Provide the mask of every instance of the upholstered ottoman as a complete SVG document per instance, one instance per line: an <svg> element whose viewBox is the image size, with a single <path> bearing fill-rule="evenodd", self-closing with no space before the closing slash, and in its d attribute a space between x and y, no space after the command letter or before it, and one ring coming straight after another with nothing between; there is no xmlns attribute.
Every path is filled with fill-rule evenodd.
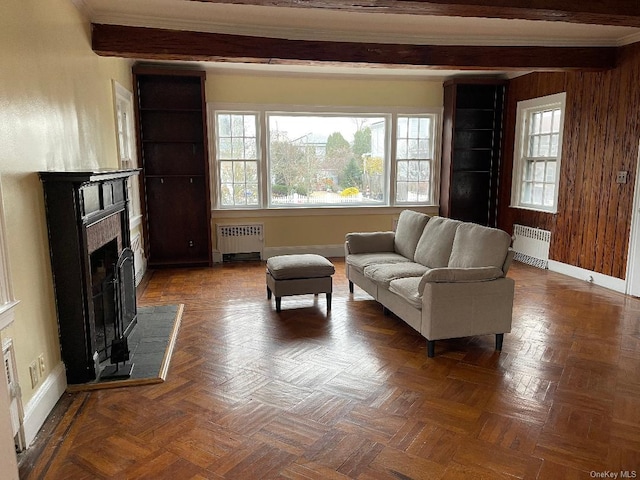
<svg viewBox="0 0 640 480"><path fill-rule="evenodd" d="M327 259L322 256L313 254L297 254L295 255L284 255L272 257L267 260L266 282L267 286L267 298L271 299L272 293L275 297L277 313L281 311L281 298L284 296L326 293L327 311L331 309L332 281L332 275L336 272L333 264Z"/></svg>

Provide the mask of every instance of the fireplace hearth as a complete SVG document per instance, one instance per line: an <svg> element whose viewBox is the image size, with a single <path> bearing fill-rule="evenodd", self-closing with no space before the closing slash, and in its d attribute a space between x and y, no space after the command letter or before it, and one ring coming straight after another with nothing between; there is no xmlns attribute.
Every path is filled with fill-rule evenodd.
<svg viewBox="0 0 640 480"><path fill-rule="evenodd" d="M127 337L136 324L135 276L130 240L127 189L127 181L138 170L102 170L92 171L40 172L44 193L60 340L68 384L88 383L104 377L119 378L128 375L132 367L128 362L129 356ZM100 370L100 364L108 360L114 367Z"/></svg>

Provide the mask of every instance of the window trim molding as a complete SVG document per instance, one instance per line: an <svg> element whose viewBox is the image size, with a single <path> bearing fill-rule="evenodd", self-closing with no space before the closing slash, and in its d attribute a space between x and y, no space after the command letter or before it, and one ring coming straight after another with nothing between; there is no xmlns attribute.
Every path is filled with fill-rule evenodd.
<svg viewBox="0 0 640 480"><path fill-rule="evenodd" d="M558 212L558 207L559 191L562 155L562 147L564 132L564 127L566 112L566 92L560 92L558 93L521 101L517 102L514 149L513 160L511 197L509 207L514 208L554 214ZM528 135L524 128L525 119L529 111L534 110L539 110L550 106L559 106L561 110L560 128L558 142L558 151L556 159L556 186L554 194L554 203L552 207L548 207L532 205L524 205L520 203L520 197L522 188L523 150L526 146L526 139Z"/></svg>
<svg viewBox="0 0 640 480"><path fill-rule="evenodd" d="M15 299L10 272L10 265L6 234L6 225L4 211L5 211L2 193L2 186L0 181L0 331L6 328L14 322L15 318L15 307L18 305L19 301Z"/></svg>
<svg viewBox="0 0 640 480"><path fill-rule="evenodd" d="M306 211L310 209L351 209L404 208L413 207L422 208L439 207L439 191L440 187L439 174L441 162L441 155L443 107L412 107L368 106L288 104L219 102L207 102L208 138L209 157L216 166L210 169L210 196L213 212L239 212L246 213L263 211ZM386 205L353 205L347 206L329 205L313 207L269 206L268 185L269 166L264 164L263 159L268 163L267 138L265 130L267 126L267 112L271 114L333 114L337 115L352 114L389 116L390 126L387 132L387 151L386 166L389 172L385 180L389 198ZM216 155L216 128L215 111L233 111L257 114L259 123L258 139L259 157L260 198L258 206L237 206L230 208L222 208L220 202L218 162ZM399 203L395 201L396 166L394 162L396 146L394 140L397 127L396 122L398 116L416 116L419 115L435 115L432 175L432 200L430 204L416 203Z"/></svg>

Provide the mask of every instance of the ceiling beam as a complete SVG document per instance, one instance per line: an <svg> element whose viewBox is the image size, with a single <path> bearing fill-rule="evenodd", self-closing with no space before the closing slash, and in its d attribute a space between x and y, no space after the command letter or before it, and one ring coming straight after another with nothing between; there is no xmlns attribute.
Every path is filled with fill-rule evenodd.
<svg viewBox="0 0 640 480"><path fill-rule="evenodd" d="M297 40L162 29L99 24L92 24L92 48L98 55L141 59L195 61L207 61L285 64L342 64L409 68L419 67L491 70L518 70L531 69L554 70L601 70L614 68L616 58L616 47L563 47L420 45Z"/></svg>
<svg viewBox="0 0 640 480"><path fill-rule="evenodd" d="M510 19L557 21L574 23L640 27L640 2L636 0L620 0L605 2L601 0L530 0L526 1L518 0L353 0L349 1L335 0L190 0L203 2L266 6L309 8L337 10L353 12L385 13L444 16L479 17Z"/></svg>

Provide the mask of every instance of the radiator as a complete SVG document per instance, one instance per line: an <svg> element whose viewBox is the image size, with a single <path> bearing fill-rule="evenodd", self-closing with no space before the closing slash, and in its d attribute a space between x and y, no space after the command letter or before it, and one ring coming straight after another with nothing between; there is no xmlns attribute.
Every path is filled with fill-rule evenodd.
<svg viewBox="0 0 640 480"><path fill-rule="evenodd" d="M259 252L262 259L263 247L263 224L251 224L249 225L217 225L217 247L221 254L252 253Z"/></svg>
<svg viewBox="0 0 640 480"><path fill-rule="evenodd" d="M513 247L515 254L514 259L523 263L544 269L548 268L549 253L551 232L545 230L514 224L514 240Z"/></svg>

